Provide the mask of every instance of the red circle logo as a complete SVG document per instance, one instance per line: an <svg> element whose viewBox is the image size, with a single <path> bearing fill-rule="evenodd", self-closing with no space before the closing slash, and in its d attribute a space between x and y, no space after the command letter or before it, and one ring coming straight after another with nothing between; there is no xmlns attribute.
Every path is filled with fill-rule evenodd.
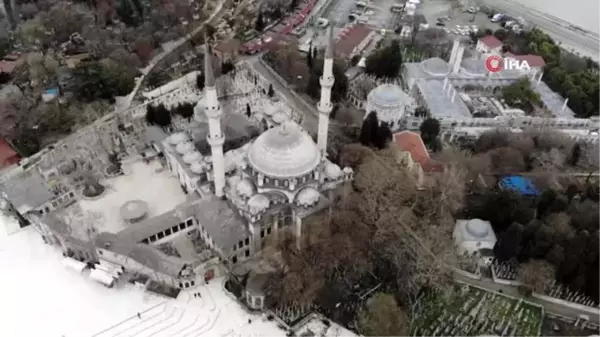
<svg viewBox="0 0 600 337"><path fill-rule="evenodd" d="M503 61L502 57L496 55L492 55L487 58L485 62L486 69L490 72L494 73L498 72L503 69Z"/></svg>

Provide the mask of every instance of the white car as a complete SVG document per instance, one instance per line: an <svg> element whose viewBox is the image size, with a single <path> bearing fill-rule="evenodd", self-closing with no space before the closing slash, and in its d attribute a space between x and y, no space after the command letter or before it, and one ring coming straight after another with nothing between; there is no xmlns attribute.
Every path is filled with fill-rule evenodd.
<svg viewBox="0 0 600 337"><path fill-rule="evenodd" d="M444 31L449 34L450 32L451 34L451 30L448 28L443 28Z"/></svg>

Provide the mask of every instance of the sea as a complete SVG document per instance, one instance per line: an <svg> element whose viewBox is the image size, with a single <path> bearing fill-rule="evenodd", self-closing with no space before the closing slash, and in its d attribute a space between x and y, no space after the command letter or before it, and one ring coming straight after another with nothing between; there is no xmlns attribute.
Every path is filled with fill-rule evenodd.
<svg viewBox="0 0 600 337"><path fill-rule="evenodd" d="M597 34L600 33L600 0L511 0L526 6L541 11L558 18L567 21L584 29L593 32Z"/></svg>

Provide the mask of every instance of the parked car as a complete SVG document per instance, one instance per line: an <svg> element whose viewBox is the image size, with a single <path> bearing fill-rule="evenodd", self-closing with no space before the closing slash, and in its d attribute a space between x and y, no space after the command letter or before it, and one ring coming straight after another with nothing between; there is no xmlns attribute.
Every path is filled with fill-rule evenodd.
<svg viewBox="0 0 600 337"><path fill-rule="evenodd" d="M443 22L438 22L437 21L436 26L444 27L445 25L445 23Z"/></svg>

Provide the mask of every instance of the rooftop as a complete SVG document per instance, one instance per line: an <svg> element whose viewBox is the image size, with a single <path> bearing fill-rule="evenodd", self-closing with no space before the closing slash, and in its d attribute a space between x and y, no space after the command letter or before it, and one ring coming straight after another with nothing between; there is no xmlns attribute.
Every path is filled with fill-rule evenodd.
<svg viewBox="0 0 600 337"><path fill-rule="evenodd" d="M167 170L162 167L158 161L151 161L148 165L141 161L136 161L129 163L123 163L123 170L126 174L102 182L107 189L104 195L95 200L81 199L78 204L83 212L100 212L105 220L97 227L98 232L104 232L117 233L131 226L136 226L140 224L126 224L121 216L120 209L126 203L133 200L140 200L147 203L149 211L147 216L149 221L153 217L172 211L178 205L186 201L187 197L183 192L177 179Z"/></svg>
<svg viewBox="0 0 600 337"><path fill-rule="evenodd" d="M536 196L540 193L531 180L522 176L506 176L501 179L499 183L500 189L507 190L519 193L520 195L529 196Z"/></svg>
<svg viewBox="0 0 600 337"><path fill-rule="evenodd" d="M361 24L357 24L348 27L343 30L340 34L339 39L336 41L334 49L336 53L347 56L349 56L354 50L372 31L366 26Z"/></svg>
<svg viewBox="0 0 600 337"><path fill-rule="evenodd" d="M487 35L489 36L484 36L478 40L489 48L494 49L499 47L502 46L502 42L499 39L492 35Z"/></svg>
<svg viewBox="0 0 600 337"><path fill-rule="evenodd" d="M425 172L435 172L442 169L442 165L436 162L431 159L428 151L419 134L411 131L403 131L398 133L394 134L394 139L395 143L401 150L409 152L413 161L419 163Z"/></svg>
<svg viewBox="0 0 600 337"><path fill-rule="evenodd" d="M18 155L12 148L4 139L0 137L0 169L18 162L21 159Z"/></svg>
<svg viewBox="0 0 600 337"><path fill-rule="evenodd" d="M34 209L51 200L56 196L46 185L45 181L36 169L31 169L20 173L0 185L0 192L6 193L8 198L19 212L23 214L30 210Z"/></svg>

